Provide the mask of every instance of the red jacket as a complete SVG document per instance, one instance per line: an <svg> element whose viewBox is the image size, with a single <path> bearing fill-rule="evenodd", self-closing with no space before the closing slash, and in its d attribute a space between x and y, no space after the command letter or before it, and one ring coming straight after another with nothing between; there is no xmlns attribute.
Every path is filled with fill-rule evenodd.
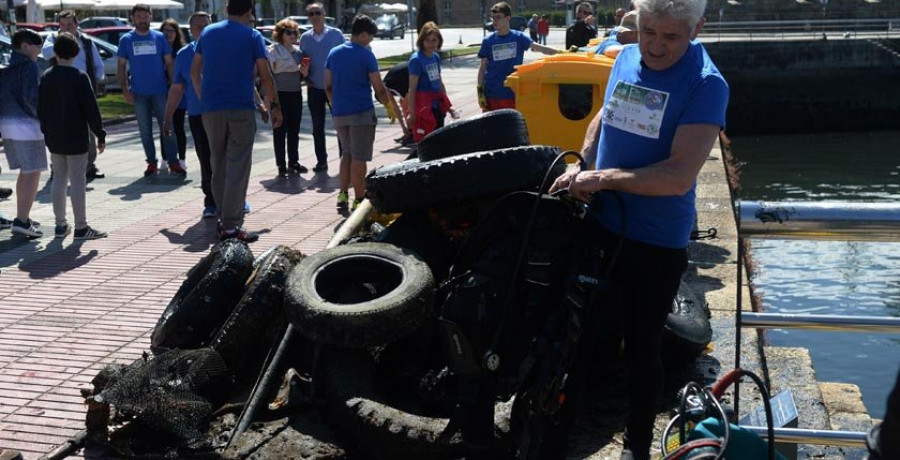
<svg viewBox="0 0 900 460"><path fill-rule="evenodd" d="M432 105L433 101L437 100L439 104L439 111L445 114L449 111L451 104L446 94L442 92L435 92L417 91L415 95L415 101L416 107L414 108L416 117L415 124L411 127L415 142L419 142L423 137L436 129L437 125L437 121L432 110Z"/></svg>
<svg viewBox="0 0 900 460"><path fill-rule="evenodd" d="M543 35L549 35L549 22L542 18L538 21L537 28L538 34Z"/></svg>

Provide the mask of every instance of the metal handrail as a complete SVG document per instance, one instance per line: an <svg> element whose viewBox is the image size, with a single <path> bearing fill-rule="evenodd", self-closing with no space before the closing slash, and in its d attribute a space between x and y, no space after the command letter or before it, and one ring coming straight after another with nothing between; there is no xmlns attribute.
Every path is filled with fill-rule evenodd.
<svg viewBox="0 0 900 460"><path fill-rule="evenodd" d="M743 312L740 297L744 245L739 240L745 237L780 239L834 240L895 242L900 241L900 203L797 202L782 202L770 203L741 201L736 211L738 223L738 300L735 320L738 337L735 349L735 361L739 368L740 358L740 329L745 328L794 328L807 330L900 333L900 318L890 317L831 315L809 315ZM789 428L776 428L774 442L855 447L866 448L866 433L834 430L813 430ZM768 435L766 427L745 427L763 437ZM735 413L739 411L739 383L735 383Z"/></svg>
<svg viewBox="0 0 900 460"><path fill-rule="evenodd" d="M775 428L775 443L781 443L823 445L862 448L866 448L866 433L836 430L817 430L790 428ZM755 433L765 440L768 436L767 427L747 426L741 425L741 428L745 428Z"/></svg>
<svg viewBox="0 0 900 460"><path fill-rule="evenodd" d="M742 315L741 328L766 328L797 329L827 331L861 332L872 333L891 333L900 334L900 318L890 317L865 316L827 315L818 315L744 312Z"/></svg>

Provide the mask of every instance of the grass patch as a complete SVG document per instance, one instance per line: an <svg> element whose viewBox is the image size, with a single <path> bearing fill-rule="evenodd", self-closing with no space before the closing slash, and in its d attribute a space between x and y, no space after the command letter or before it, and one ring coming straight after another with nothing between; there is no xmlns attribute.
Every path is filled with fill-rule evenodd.
<svg viewBox="0 0 900 460"><path fill-rule="evenodd" d="M474 47L467 47L450 49L441 52L442 60L446 61L455 57L477 54L480 48L481 47L476 46ZM408 61L412 53L412 51L398 55L378 59L379 68L385 70L390 68L399 63Z"/></svg>
<svg viewBox="0 0 900 460"><path fill-rule="evenodd" d="M122 93L108 93L104 96L97 99L103 121L123 116L134 115L134 110L133 106L125 102Z"/></svg>

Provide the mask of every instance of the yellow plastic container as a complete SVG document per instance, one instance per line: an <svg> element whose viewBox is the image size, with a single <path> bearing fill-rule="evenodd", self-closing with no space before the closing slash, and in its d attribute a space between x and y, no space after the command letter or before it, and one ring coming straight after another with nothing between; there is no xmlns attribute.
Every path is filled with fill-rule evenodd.
<svg viewBox="0 0 900 460"><path fill-rule="evenodd" d="M564 150L574 150L580 152L588 125L601 108L613 60L603 56L590 54L563 54L551 56L520 66L505 80L505 84L516 94L516 107L525 117L531 143L537 145L548 145L557 146Z"/></svg>

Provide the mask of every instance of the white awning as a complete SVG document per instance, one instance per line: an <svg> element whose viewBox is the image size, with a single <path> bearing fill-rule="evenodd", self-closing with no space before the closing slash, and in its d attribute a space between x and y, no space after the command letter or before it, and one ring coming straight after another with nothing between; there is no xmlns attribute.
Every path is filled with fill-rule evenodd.
<svg viewBox="0 0 900 460"><path fill-rule="evenodd" d="M89 9L98 10L130 10L137 2L134 0L99 0ZM183 9L185 4L172 0L143 0L139 2L149 6L155 9Z"/></svg>

